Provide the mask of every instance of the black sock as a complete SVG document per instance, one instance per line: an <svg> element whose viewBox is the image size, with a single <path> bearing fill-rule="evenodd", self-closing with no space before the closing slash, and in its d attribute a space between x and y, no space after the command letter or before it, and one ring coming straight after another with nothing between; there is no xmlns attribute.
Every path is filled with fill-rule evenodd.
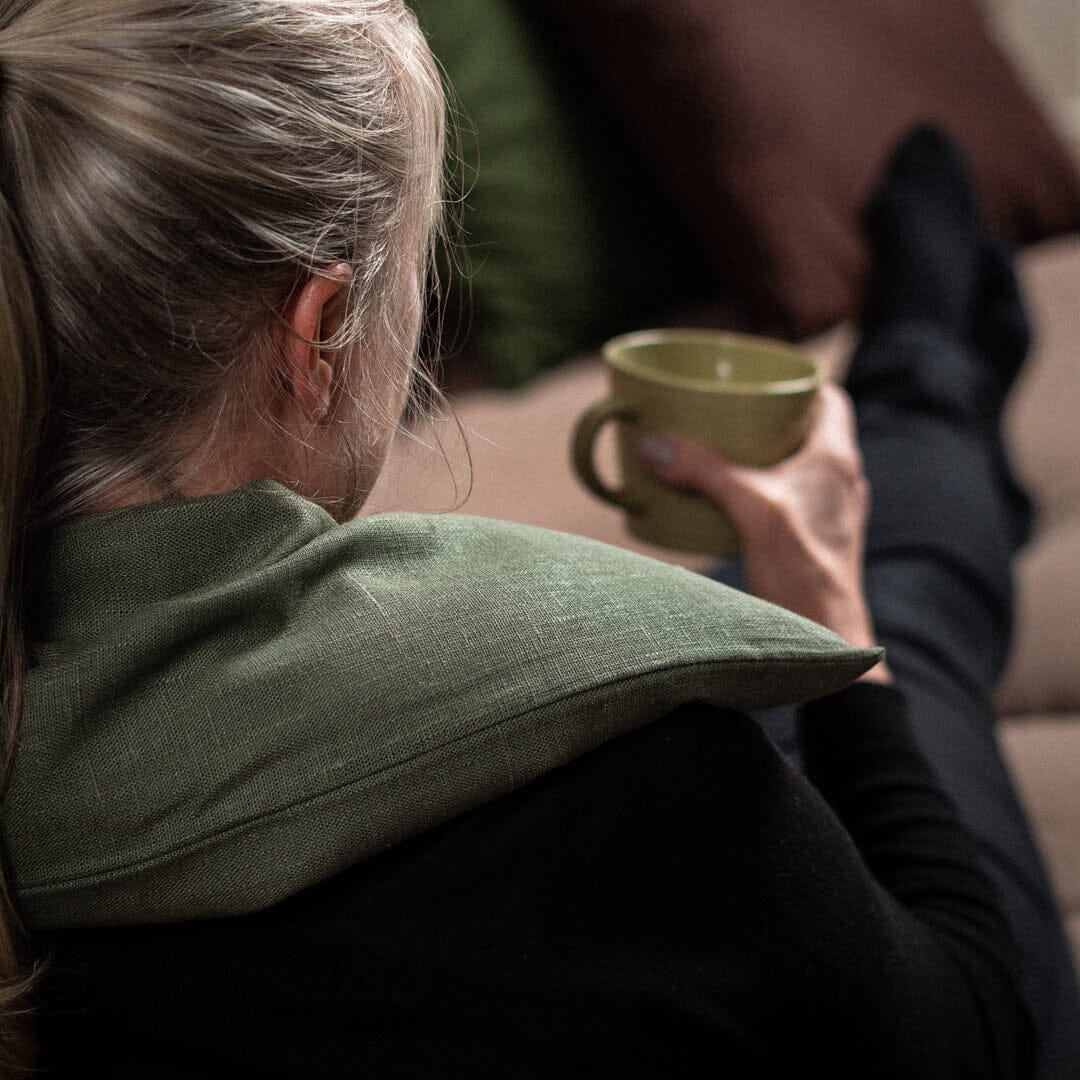
<svg viewBox="0 0 1080 1080"><path fill-rule="evenodd" d="M1031 534L1032 505L1011 471L1000 428L1001 412L1008 393L1029 351L1032 333L1010 250L987 235L980 224L976 196L961 153L942 132L921 127L899 145L866 212L866 237L875 261L875 273L863 313L863 340L854 357L847 384L854 395L876 395L896 403L899 395L909 406L929 409L973 426L988 441L1017 547ZM917 322L947 335L960 350L936 366L924 366L915 378L904 366L914 360L882 347L881 333L902 322Z"/></svg>
<svg viewBox="0 0 1080 1080"><path fill-rule="evenodd" d="M871 331L876 324L900 321L928 321L967 343L974 329L983 288L988 240L981 227L973 184L961 152L942 132L924 126L911 133L895 150L883 179L865 213L865 233L875 264L863 317L864 330Z"/></svg>

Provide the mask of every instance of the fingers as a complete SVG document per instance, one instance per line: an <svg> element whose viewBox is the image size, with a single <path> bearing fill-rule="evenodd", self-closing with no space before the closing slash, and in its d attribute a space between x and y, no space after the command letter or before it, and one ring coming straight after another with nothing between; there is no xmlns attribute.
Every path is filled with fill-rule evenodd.
<svg viewBox="0 0 1080 1080"><path fill-rule="evenodd" d="M770 527L775 517L783 511L784 479L777 469L754 469L736 465L722 457L708 447L696 441L672 436L649 436L641 441L641 453L653 474L664 483L702 495L725 510L744 540Z"/></svg>
<svg viewBox="0 0 1080 1080"><path fill-rule="evenodd" d="M697 492L735 512L732 500L740 501L747 493L763 494L786 476L803 468L807 459L829 457L852 471L861 473L861 456L858 449L853 410L849 396L839 387L827 383L819 393L807 438L798 452L779 464L764 469L735 465L700 442L673 435L648 435L639 440L639 451L644 462L658 478L672 486Z"/></svg>
<svg viewBox="0 0 1080 1080"><path fill-rule="evenodd" d="M700 493L716 502L724 503L732 485L732 475L738 468L706 446L696 441L672 435L648 435L639 440L639 452L650 470L660 479L671 486Z"/></svg>
<svg viewBox="0 0 1080 1080"><path fill-rule="evenodd" d="M839 545L847 536L862 535L868 498L850 399L844 391L829 384L819 395L808 436L800 450L784 461L767 469L737 466L699 442L674 436L646 436L639 444L641 456L655 476L666 484L703 495L725 510L745 541L770 543L775 533L803 529Z"/></svg>

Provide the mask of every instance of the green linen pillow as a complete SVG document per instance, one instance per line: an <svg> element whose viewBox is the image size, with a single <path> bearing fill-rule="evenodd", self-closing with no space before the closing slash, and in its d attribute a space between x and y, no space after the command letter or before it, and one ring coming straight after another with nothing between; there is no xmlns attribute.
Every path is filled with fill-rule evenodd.
<svg viewBox="0 0 1080 1080"><path fill-rule="evenodd" d="M805 700L839 689L877 661L880 651L854 649L820 626L687 571L590 541L527 527L459 516L385 515L338 526L322 509L267 480L236 492L91 515L59 527L50 542L31 610L35 663L29 675L22 735L1 824L20 909L38 927L179 921L256 911L516 787L690 700L747 709Z"/></svg>
<svg viewBox="0 0 1080 1080"><path fill-rule="evenodd" d="M697 264L664 202L658 197L632 151L618 145L618 135L577 84L573 73L548 45L536 23L512 0L409 0L444 71L457 109L460 163L451 166L451 196L460 198L464 251L463 269L449 271L448 337L452 346L456 327L464 328L464 356L478 361L489 379L502 387L520 386L544 367L594 345L606 334L626 328L625 319L639 320L675 295Z"/></svg>

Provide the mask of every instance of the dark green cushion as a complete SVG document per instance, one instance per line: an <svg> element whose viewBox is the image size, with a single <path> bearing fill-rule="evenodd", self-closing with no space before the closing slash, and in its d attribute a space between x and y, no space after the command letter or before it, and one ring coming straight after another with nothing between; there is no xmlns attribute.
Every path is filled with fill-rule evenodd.
<svg viewBox="0 0 1080 1080"><path fill-rule="evenodd" d="M410 0L444 70L456 105L460 161L451 166L452 186L463 199L458 252L466 256L450 285L449 338L463 327L465 353L477 359L491 382L508 387L520 385L548 365L598 343L604 335L641 324L648 312L671 297L687 263L670 215L632 154L628 153L557 50L514 0Z"/></svg>

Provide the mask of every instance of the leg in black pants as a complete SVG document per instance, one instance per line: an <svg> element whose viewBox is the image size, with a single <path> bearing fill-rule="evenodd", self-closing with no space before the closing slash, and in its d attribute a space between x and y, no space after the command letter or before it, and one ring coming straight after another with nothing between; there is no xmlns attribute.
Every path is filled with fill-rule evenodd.
<svg viewBox="0 0 1080 1080"><path fill-rule="evenodd" d="M907 693L912 726L923 750L981 845L985 865L1001 895L1025 963L1026 993L1039 1036L1037 1076L1046 1080L1080 1077L1080 994L1059 912L1044 867L998 749L992 700L1010 642L1012 605L1011 560L1014 538L1023 531L1022 507L1003 467L996 431L987 432L986 402L979 394L956 393L966 380L942 381L943 367L961 373L982 361L930 325L896 323L882 327L862 344L853 364L851 384L865 466L873 494L866 558L866 589L877 632L897 684ZM865 374L878 366L890 368L891 377L877 384Z"/></svg>
<svg viewBox="0 0 1080 1080"><path fill-rule="evenodd" d="M877 632L896 682L907 694L912 725L924 752L980 843L986 868L998 888L1023 957L1026 993L1039 1037L1036 1075L1047 1080L1080 1077L1080 990L1054 896L1027 821L1000 755L992 700L1011 642L1013 598L1011 560L1030 530L1031 507L1009 472L999 426L1007 392L1029 349L1029 329L1010 259L982 231L970 180L958 152L936 131L916 133L899 149L868 212L867 231L878 273L868 301L865 332L847 375L872 499L866 554L866 589Z"/></svg>
<svg viewBox="0 0 1080 1080"><path fill-rule="evenodd" d="M966 169L955 149L936 132L921 131L900 147L868 214L867 237L877 259L877 278L868 301L863 338L847 375L872 499L866 551L866 590L877 633L896 683L906 692L916 738L981 845L985 867L1000 892L1025 965L1025 990L1039 1039L1036 1073L1039 1080L1080 1079L1080 991L1057 905L1030 828L1000 754L992 697L1010 646L1013 602L1011 559L1030 527L1030 506L1009 473L999 431L1003 401L1028 349L1028 326L1009 258L982 233ZM789 753L794 745L792 716L776 711L761 717L763 726Z"/></svg>
<svg viewBox="0 0 1080 1080"><path fill-rule="evenodd" d="M997 741L992 697L1010 644L1012 607L1011 560L1015 536L1024 532L1024 507L1002 466L1003 458L995 436L985 434L987 415L977 396L963 400L939 378L943 367L968 368L978 359L931 325L911 322L884 325L863 341L853 363L851 386L864 462L873 495L866 554L866 590L877 633L896 683L905 691L915 737L981 845L986 869L998 888L1025 966L1025 991L1038 1033L1037 1080L1080 1079L1080 990L1057 904L1028 822L1020 806ZM793 713L776 710L761 717L763 726L786 751L794 752ZM861 375L872 368L889 370L889 378L866 385Z"/></svg>

